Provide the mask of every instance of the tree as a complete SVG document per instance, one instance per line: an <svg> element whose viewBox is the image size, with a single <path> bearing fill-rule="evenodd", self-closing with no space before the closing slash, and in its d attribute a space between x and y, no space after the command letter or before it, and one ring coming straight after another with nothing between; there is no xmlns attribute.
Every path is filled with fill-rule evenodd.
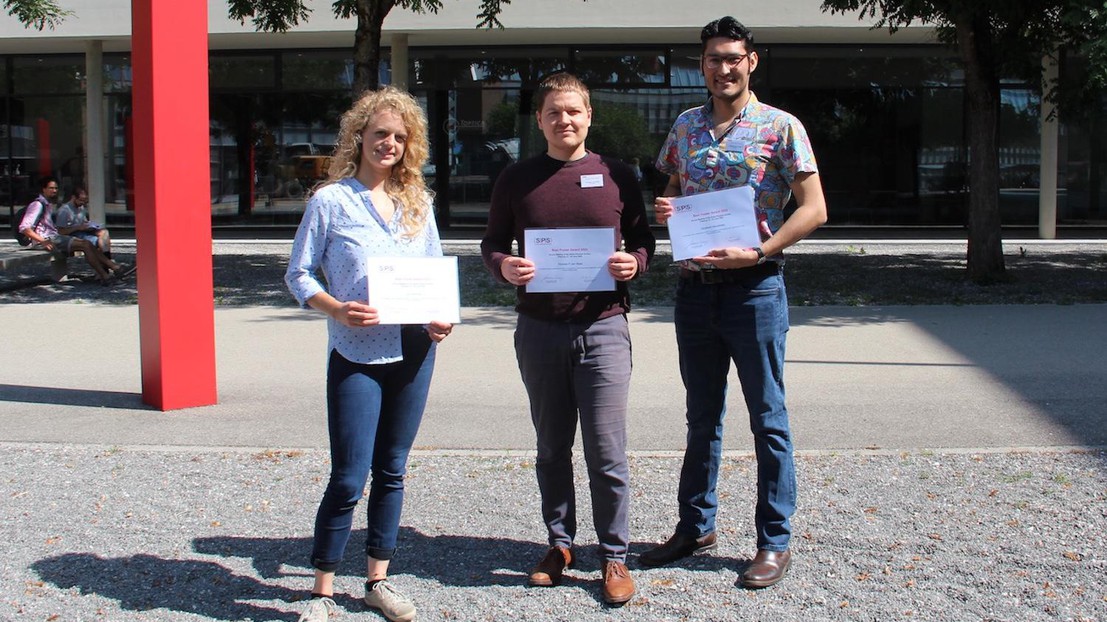
<svg viewBox="0 0 1107 622"><path fill-rule="evenodd" d="M379 66L381 54L381 34L384 21L391 10L397 6L418 13L437 13L442 6L442 0L334 0L332 7L335 15L344 19L357 16L354 51L355 73L353 88L354 95L379 86ZM228 15L244 24L248 18L258 31L285 32L308 20L312 11L306 4L307 0L228 0ZM53 29L74 13L61 8L55 0L3 0L3 7L26 26L42 30L47 27ZM502 28L499 16L504 5L510 4L511 0L481 0L480 11L477 15L477 28Z"/></svg>
<svg viewBox="0 0 1107 622"><path fill-rule="evenodd" d="M379 87L379 68L381 53L381 34L384 20L392 9L398 7L417 13L437 13L442 5L442 0L334 0L332 6L335 16L346 19L357 16L354 50L355 74L353 88L354 95ZM304 0L228 0L230 17L244 23L249 18L257 30L271 32L285 32L309 19L311 11L306 5ZM477 28L503 27L498 18L503 5L509 4L511 0L481 0L480 11L477 16ZM28 2L37 0L21 0Z"/></svg>
<svg viewBox="0 0 1107 622"><path fill-rule="evenodd" d="M8 15L15 17L26 27L32 27L41 31L47 28L52 30L63 22L66 17L73 15L71 11L62 9L54 0L3 0L3 7L8 11Z"/></svg>
<svg viewBox="0 0 1107 622"><path fill-rule="evenodd" d="M970 279L980 284L1003 278L1005 270L1002 248L999 202L998 124L1000 104L1000 77L1016 76L1041 78L1042 57L1057 50L1068 49L1101 58L1106 48L1103 0L1040 0L1032 3L1007 0L823 0L821 9L835 13L860 12L859 19L876 19L875 28L886 27L892 32L916 22L935 25L939 41L957 47L963 66L969 130L969 220L967 265ZM1061 84L1056 84L1046 95L1052 98L1061 98ZM1096 80L1088 80L1079 88L1086 89L1095 86ZM1095 71L1107 71L1101 64Z"/></svg>

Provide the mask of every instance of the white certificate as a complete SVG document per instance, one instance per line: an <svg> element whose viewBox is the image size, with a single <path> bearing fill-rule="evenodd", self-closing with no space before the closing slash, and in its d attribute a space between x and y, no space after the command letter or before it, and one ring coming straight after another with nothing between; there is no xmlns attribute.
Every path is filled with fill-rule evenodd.
<svg viewBox="0 0 1107 622"><path fill-rule="evenodd" d="M616 241L614 227L586 227L588 228L525 229L525 257L535 263L534 278L526 284L526 292L531 293L602 291L615 291L615 281L608 268L608 261L615 250Z"/></svg>
<svg viewBox="0 0 1107 622"><path fill-rule="evenodd" d="M381 324L424 324L433 321L460 323L460 302L458 278L458 261L456 256L442 257L371 257L367 258L368 304L377 309Z"/></svg>
<svg viewBox="0 0 1107 622"><path fill-rule="evenodd" d="M672 198L673 213L667 221L674 260L682 260L706 255L710 250L730 247L745 248L760 247L761 243L754 200L754 189L748 185L729 189Z"/></svg>

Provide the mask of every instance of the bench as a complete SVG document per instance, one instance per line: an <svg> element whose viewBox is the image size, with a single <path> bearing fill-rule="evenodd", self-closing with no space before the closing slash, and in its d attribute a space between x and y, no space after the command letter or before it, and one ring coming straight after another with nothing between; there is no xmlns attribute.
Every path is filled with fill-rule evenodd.
<svg viewBox="0 0 1107 622"><path fill-rule="evenodd" d="M25 278L14 280L17 285L25 285L31 282L45 282L46 278L26 278L26 274L33 274L38 267L49 265L50 271L50 281L57 282L64 280L68 274L68 257L53 254L38 248L27 248L10 245L0 246L0 276L10 277L18 273ZM14 279L5 278L0 284L0 289L9 289L4 284Z"/></svg>

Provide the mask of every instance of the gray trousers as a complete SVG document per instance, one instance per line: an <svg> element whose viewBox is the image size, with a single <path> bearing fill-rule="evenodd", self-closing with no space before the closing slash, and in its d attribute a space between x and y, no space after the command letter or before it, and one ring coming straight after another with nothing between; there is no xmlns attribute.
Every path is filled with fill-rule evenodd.
<svg viewBox="0 0 1107 622"><path fill-rule="evenodd" d="M601 556L606 560L625 561L629 539L629 471L626 454L626 418L631 366L631 345L626 317L619 315L589 324L547 322L519 315L515 336L515 348L521 375L529 397L532 420L537 434L536 473L542 500L542 512L551 546L571 547L576 536L577 524L572 453L577 424L579 420L592 500L593 516Z"/></svg>

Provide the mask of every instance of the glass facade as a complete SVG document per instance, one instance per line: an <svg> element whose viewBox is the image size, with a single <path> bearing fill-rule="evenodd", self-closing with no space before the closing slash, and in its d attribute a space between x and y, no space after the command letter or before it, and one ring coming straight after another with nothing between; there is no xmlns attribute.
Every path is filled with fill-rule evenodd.
<svg viewBox="0 0 1107 622"><path fill-rule="evenodd" d="M938 46L771 45L763 47L752 87L762 101L789 111L804 121L816 149L833 225L956 226L965 224L968 186L965 102L961 66L951 51ZM588 147L639 167L647 206L665 180L654 168L655 156L677 113L706 101L696 46L555 46L494 48L411 48L409 87L428 112L432 156L424 172L436 193L440 227L479 228L485 223L493 183L506 165L544 150L533 116L533 92L540 77L563 68L581 75L591 87L594 118ZM339 117L349 104L354 72L348 49L212 52L210 59L210 176L213 223L217 226L293 226L298 222L309 190L324 177ZM88 164L83 151L84 58L80 54L0 57L0 221L33 198L40 178L55 174L65 191L84 182ZM1040 92L1036 86L1011 81L1003 85L1000 120L1001 216L1005 226L1037 224ZM1100 181L1107 149L1107 130L1100 114L1062 125L1059 156L1059 225L1107 225L1107 189ZM108 222L117 226L133 224L130 58L124 54L104 55L105 106L108 136L104 160Z"/></svg>

